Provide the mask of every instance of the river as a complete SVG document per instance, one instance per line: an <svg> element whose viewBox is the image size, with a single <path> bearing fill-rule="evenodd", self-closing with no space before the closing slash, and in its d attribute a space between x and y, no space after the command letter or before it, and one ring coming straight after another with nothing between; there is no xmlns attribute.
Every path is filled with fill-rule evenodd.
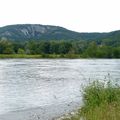
<svg viewBox="0 0 120 120"><path fill-rule="evenodd" d="M67 106L69 107L62 107L62 110L67 111L65 110L73 109L78 105L82 105L82 101L81 92L84 86L85 86L90 82L94 81L95 80L101 80L106 81L110 79L115 82L119 83L120 79L120 59L1 59L0 62L0 114L4 114L12 111L16 111L29 109L34 108L41 107L43 108L47 106L57 106L60 113L60 105ZM69 106L73 104L72 108Z"/></svg>

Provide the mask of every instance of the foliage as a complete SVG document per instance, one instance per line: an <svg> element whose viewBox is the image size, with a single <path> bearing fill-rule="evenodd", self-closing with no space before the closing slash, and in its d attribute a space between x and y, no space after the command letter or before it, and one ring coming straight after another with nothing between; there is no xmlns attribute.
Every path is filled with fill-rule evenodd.
<svg viewBox="0 0 120 120"><path fill-rule="evenodd" d="M120 58L120 44L116 45L117 44L112 44L108 45L109 40L107 43L100 40L101 41L63 41L65 40L57 41L33 41L35 40L24 42L16 42L7 40L3 39L5 40L0 40L0 54L24 54L37 55L41 55L47 57L47 56L50 57L46 54L54 54L58 55L58 53L61 57L74 58L109 58Z"/></svg>
<svg viewBox="0 0 120 120"><path fill-rule="evenodd" d="M120 87L117 85L112 86L111 82L108 82L107 85L97 81L97 82L92 83L92 84L85 88L84 92L83 97L84 106L80 109L79 109L77 113L68 118L62 119L65 120L120 120Z"/></svg>
<svg viewBox="0 0 120 120"><path fill-rule="evenodd" d="M20 48L19 48L17 53L20 54L25 54L25 53L24 49Z"/></svg>

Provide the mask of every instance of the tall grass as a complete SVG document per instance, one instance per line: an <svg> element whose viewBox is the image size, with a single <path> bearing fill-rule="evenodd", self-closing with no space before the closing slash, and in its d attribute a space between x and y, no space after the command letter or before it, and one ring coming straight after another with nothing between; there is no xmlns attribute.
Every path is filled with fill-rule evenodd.
<svg viewBox="0 0 120 120"><path fill-rule="evenodd" d="M64 120L120 120L120 87L118 85L114 86L109 82L108 81L107 85L106 85L102 83L97 81L97 82L92 83L92 84L85 88L83 95L83 99L84 105L81 109L79 109L77 113L69 118L65 118Z"/></svg>

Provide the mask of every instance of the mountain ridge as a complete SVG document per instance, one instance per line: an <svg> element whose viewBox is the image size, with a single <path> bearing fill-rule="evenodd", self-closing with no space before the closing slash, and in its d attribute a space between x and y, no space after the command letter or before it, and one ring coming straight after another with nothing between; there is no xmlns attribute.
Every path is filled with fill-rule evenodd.
<svg viewBox="0 0 120 120"><path fill-rule="evenodd" d="M110 38L111 39L116 39L120 38L120 30L109 32L92 32L93 33L87 32L77 32L70 30L67 29L63 27L50 25L33 24L16 24L14 25L10 25L2 27L0 27L0 39L4 39L3 38L16 41L36 40L94 40Z"/></svg>

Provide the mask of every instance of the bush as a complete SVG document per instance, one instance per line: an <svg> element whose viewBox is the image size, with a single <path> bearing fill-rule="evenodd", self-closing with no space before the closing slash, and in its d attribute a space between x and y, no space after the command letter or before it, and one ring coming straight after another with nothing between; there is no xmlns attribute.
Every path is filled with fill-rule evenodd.
<svg viewBox="0 0 120 120"><path fill-rule="evenodd" d="M118 85L114 86L110 83L112 82L108 82L106 86L104 83L98 82L94 82L90 85L84 89L83 98L84 106L78 110L78 112L74 115L69 118L69 120L120 120L120 87Z"/></svg>

